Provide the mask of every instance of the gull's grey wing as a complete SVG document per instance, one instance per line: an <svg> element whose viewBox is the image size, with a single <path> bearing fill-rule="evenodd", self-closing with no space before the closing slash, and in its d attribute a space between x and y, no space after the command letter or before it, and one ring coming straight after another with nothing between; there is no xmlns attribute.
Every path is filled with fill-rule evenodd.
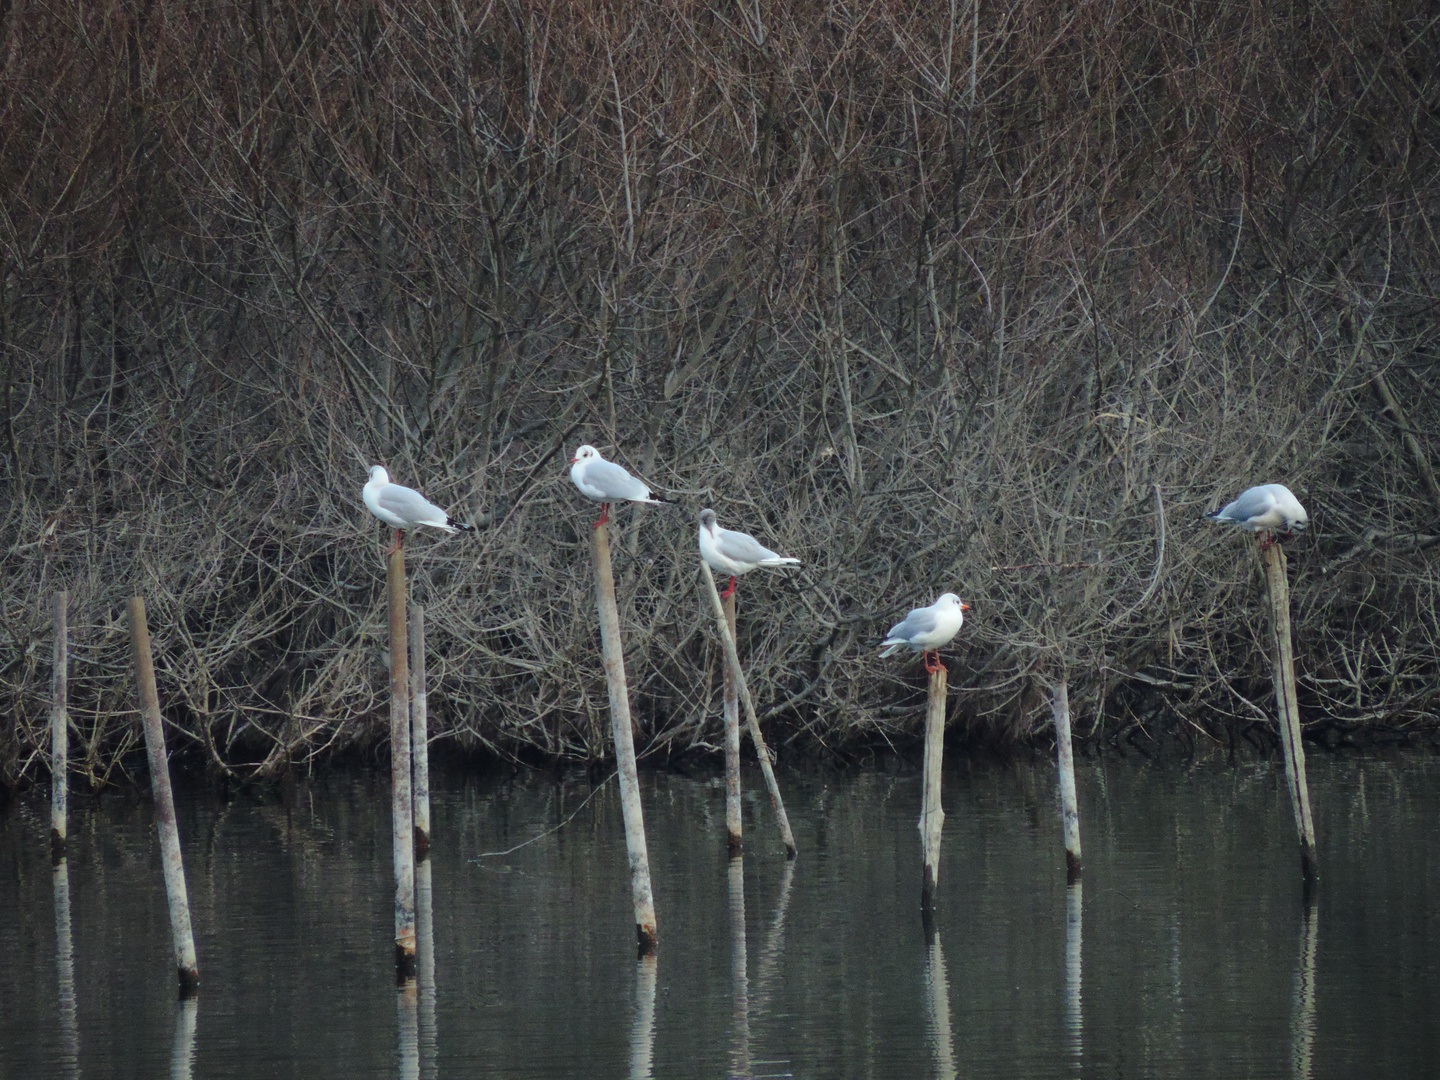
<svg viewBox="0 0 1440 1080"><path fill-rule="evenodd" d="M1221 516L1228 520L1243 522L1266 513L1275 505L1275 496L1267 487L1256 487L1243 492L1240 496L1221 511Z"/></svg>
<svg viewBox="0 0 1440 1080"><path fill-rule="evenodd" d="M765 560L781 558L778 554L762 545L751 536L742 532L719 529L715 542L717 548L723 556L739 563L758 564Z"/></svg>
<svg viewBox="0 0 1440 1080"><path fill-rule="evenodd" d="M382 508L411 523L424 523L434 520L443 523L447 521L446 513L427 499L417 491L400 485L390 484L382 488L378 494L377 501Z"/></svg>
<svg viewBox="0 0 1440 1080"><path fill-rule="evenodd" d="M585 482L601 492L606 500L642 500L651 496L648 486L631 475L620 465L602 459L591 461L586 467L584 473Z"/></svg>
<svg viewBox="0 0 1440 1080"><path fill-rule="evenodd" d="M936 612L928 607L911 610L905 619L891 628L887 635L887 639L899 639L907 642L922 634L933 632L937 624Z"/></svg>

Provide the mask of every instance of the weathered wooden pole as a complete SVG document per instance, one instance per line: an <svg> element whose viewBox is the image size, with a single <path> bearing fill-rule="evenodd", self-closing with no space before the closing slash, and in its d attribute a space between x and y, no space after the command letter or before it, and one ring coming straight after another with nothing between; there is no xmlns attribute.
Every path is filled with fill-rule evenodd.
<svg viewBox="0 0 1440 1080"><path fill-rule="evenodd" d="M597 589L597 605L601 631L602 661L606 677L626 840L632 879L632 896L639 953L643 957L653 952L658 942L655 910L652 891L635 753L621 638L607 529L603 526L592 527L591 542Z"/></svg>
<svg viewBox="0 0 1440 1080"><path fill-rule="evenodd" d="M1274 639L1273 670L1281 739L1285 762L1286 779L1300 843L1302 874L1308 887L1318 881L1318 865L1313 822L1308 793L1300 718L1296 693L1286 558L1281 543L1260 543L1260 556L1265 569L1272 616L1271 623Z"/></svg>
<svg viewBox="0 0 1440 1080"><path fill-rule="evenodd" d="M160 711L143 596L133 596L129 602L131 639L136 668L145 740L150 770L179 985L181 999L188 998L198 990L199 976L190 916L162 719Z"/></svg>
<svg viewBox="0 0 1440 1080"><path fill-rule="evenodd" d="M1082 871L1081 848L1077 791L1074 772L1068 687L1068 681L1061 679L1052 686L1052 713L1057 746L1057 759L1063 840L1066 852L1067 882L1072 884L1080 878Z"/></svg>
<svg viewBox="0 0 1440 1080"><path fill-rule="evenodd" d="M923 868L921 906L923 914L934 912L944 815L941 798L944 732L948 670L942 663L929 677L922 779L922 803L918 826L922 841Z"/></svg>
<svg viewBox="0 0 1440 1080"><path fill-rule="evenodd" d="M742 824L739 705L733 671L727 661L723 668L722 689L722 708L724 725L727 849L732 859L742 854ZM723 600L724 617L732 638L736 637L736 606L735 595L732 590Z"/></svg>
<svg viewBox="0 0 1440 1080"><path fill-rule="evenodd" d="M419 605L412 605L409 614L410 684L410 708L412 739L413 795L415 858L419 862L427 859L430 842L430 800L428 758L427 674L426 665L424 608Z"/></svg>
<svg viewBox="0 0 1440 1080"><path fill-rule="evenodd" d="M728 622L709 566L701 559L702 577L711 600L727 662L735 682L736 690L745 711L752 740L771 801L776 813L779 830L789 859L796 858L797 849L774 773L770 752L764 741Z"/></svg>
<svg viewBox="0 0 1440 1080"><path fill-rule="evenodd" d="M52 862L57 863L65 857L67 836L68 752L68 591L56 592L53 603L53 635L51 727L52 741L51 765L52 787L51 842Z"/></svg>
<svg viewBox="0 0 1440 1080"><path fill-rule="evenodd" d="M387 565L387 592L390 660L390 704L392 767L392 838L395 881L395 953L397 982L401 984L414 977L416 968L416 927L413 820L410 733L409 685L407 655L406 587L403 548L398 545L389 553Z"/></svg>

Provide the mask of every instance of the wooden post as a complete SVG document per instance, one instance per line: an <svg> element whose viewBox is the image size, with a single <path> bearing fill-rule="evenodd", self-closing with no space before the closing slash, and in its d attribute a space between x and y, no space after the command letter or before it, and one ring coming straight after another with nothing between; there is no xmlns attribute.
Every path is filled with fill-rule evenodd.
<svg viewBox="0 0 1440 1080"><path fill-rule="evenodd" d="M744 708L752 741L775 812L788 859L796 858L797 849L774 773L770 753L761 733L753 704L719 595L709 565L701 560L702 577L711 600L726 658L736 684L737 693Z"/></svg>
<svg viewBox="0 0 1440 1080"><path fill-rule="evenodd" d="M57 863L65 857L67 836L68 752L68 591L56 592L53 603L53 634L51 730L52 738L51 770L52 782L51 846L52 863Z"/></svg>
<svg viewBox="0 0 1440 1080"><path fill-rule="evenodd" d="M632 896L639 953L643 957L654 951L658 938L641 802L620 630L607 530L602 525L592 528L591 539L597 589L597 605L601 629L602 661L606 677L627 847L632 875Z"/></svg>
<svg viewBox="0 0 1440 1080"><path fill-rule="evenodd" d="M1080 878L1082 870L1079 816L1072 747L1070 713L1068 698L1068 681L1062 679L1052 686L1052 713L1057 745L1057 758L1063 839L1066 852L1067 882L1073 884Z"/></svg>
<svg viewBox="0 0 1440 1080"><path fill-rule="evenodd" d="M733 671L727 661L723 669L722 692L722 707L724 724L727 849L731 859L742 854L742 832L739 705ZM724 616L732 638L736 638L736 595L732 592L724 598Z"/></svg>
<svg viewBox="0 0 1440 1080"><path fill-rule="evenodd" d="M397 545L389 554L387 566L387 591L390 661L390 704L392 767L392 838L395 881L395 951L397 984L414 977L416 968L416 927L413 818L410 739L409 685L407 655L406 587L403 548Z"/></svg>
<svg viewBox="0 0 1440 1080"><path fill-rule="evenodd" d="M140 703L156 813L181 999L191 997L198 989L199 978L170 777L163 724L160 712L143 596L134 596L129 602L130 630L138 681Z"/></svg>
<svg viewBox="0 0 1440 1080"><path fill-rule="evenodd" d="M921 907L923 913L934 912L944 813L941 803L943 747L948 669L942 664L929 677L922 779L922 801L919 826L922 842L923 869Z"/></svg>
<svg viewBox="0 0 1440 1080"><path fill-rule="evenodd" d="M427 685L424 609L419 605L412 605L409 614L410 684L410 710L412 737L413 797L415 860L420 861L427 859L430 843L430 799L428 765L428 738Z"/></svg>
<svg viewBox="0 0 1440 1080"><path fill-rule="evenodd" d="M1262 544L1260 554L1265 570L1272 612L1271 626L1274 638L1273 669L1281 739L1285 762L1286 778L1300 843L1302 874L1308 887L1319 879L1313 821L1309 802L1300 719L1296 694L1286 558L1280 543Z"/></svg>

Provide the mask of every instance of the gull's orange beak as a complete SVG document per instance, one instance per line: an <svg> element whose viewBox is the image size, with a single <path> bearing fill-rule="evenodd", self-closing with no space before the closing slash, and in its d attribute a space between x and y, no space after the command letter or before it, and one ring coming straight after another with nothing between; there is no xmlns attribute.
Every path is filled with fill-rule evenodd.
<svg viewBox="0 0 1440 1080"><path fill-rule="evenodd" d="M960 606L962 611L967 611L971 610L970 605L966 604L962 602Z"/></svg>

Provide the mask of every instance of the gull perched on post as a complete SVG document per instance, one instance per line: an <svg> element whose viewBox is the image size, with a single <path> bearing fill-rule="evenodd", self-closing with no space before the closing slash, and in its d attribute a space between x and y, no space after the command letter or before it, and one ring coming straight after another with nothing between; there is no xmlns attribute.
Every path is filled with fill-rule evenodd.
<svg viewBox="0 0 1440 1080"><path fill-rule="evenodd" d="M1308 513L1289 489L1281 484L1266 484L1247 489L1237 498L1222 508L1205 516L1210 520L1232 524L1240 528L1257 532L1280 533L1280 540L1288 539L1296 531L1304 530L1309 524ZM1270 534L1261 540L1262 549L1268 547L1277 540Z"/></svg>
<svg viewBox="0 0 1440 1080"><path fill-rule="evenodd" d="M418 525L430 526L452 534L461 531L475 531L475 526L454 520L443 510L428 500L419 491L391 482L387 470L378 464L371 469L362 493L365 504L375 516L395 529L395 540L387 555L402 546L402 530L409 530Z"/></svg>
<svg viewBox="0 0 1440 1080"><path fill-rule="evenodd" d="M799 559L781 556L762 545L749 534L719 527L713 509L702 509L699 515L699 547L702 557L708 565L718 572L730 575L729 585L721 597L728 597L734 594L736 587L736 578L758 567L772 568L801 564Z"/></svg>
<svg viewBox="0 0 1440 1080"><path fill-rule="evenodd" d="M962 603L956 594L946 592L935 603L927 607L912 609L903 620L892 627L881 644L888 647L879 655L886 658L905 647L922 652L926 670L932 674L940 669L939 648L955 637L963 623L963 613L969 609L969 605ZM928 656L932 649L936 654L934 662Z"/></svg>
<svg viewBox="0 0 1440 1080"><path fill-rule="evenodd" d="M593 524L596 528L607 523L611 502L628 501L652 504L672 503L676 500L654 495L649 486L633 476L622 466L604 459L594 447L587 444L579 447L572 458L570 474L572 481L579 491L591 500L601 503L602 509L601 517Z"/></svg>

